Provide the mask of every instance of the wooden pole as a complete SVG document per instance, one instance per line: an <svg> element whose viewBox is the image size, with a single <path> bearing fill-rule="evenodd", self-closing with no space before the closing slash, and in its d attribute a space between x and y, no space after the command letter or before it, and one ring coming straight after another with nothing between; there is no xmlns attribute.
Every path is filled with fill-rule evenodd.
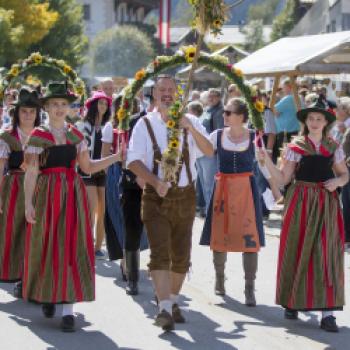
<svg viewBox="0 0 350 350"><path fill-rule="evenodd" d="M270 102L270 108L274 113L274 106L276 102L276 97L280 82L280 75L277 75L274 80L272 92Z"/></svg>
<svg viewBox="0 0 350 350"><path fill-rule="evenodd" d="M301 103L300 98L298 92L296 81L296 76L290 76L291 85L293 94L294 100L296 107L296 108L298 112L301 108Z"/></svg>

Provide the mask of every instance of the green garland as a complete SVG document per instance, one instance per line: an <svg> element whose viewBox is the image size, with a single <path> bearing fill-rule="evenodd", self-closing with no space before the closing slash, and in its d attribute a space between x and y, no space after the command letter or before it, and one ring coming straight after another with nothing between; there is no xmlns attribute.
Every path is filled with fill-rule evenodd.
<svg viewBox="0 0 350 350"><path fill-rule="evenodd" d="M124 89L124 94L122 100L121 106L117 113L117 117L119 121L119 129L124 131L129 129L130 118L132 114L133 106L133 102L137 94L148 79L151 79L166 69L175 67L183 64L187 64L192 62L195 52L195 48L191 46L182 48L173 56L159 56L146 67L138 71L135 75L134 81ZM263 130L264 125L262 115L264 108L262 102L257 100L256 91L245 84L242 72L229 63L227 57L219 55L210 56L201 51L198 62L200 66L207 66L218 72L223 73L228 81L235 83L240 90L249 107L250 113L250 119L254 127L258 130Z"/></svg>
<svg viewBox="0 0 350 350"><path fill-rule="evenodd" d="M27 58L23 60L19 60L17 63L13 64L9 70L0 82L0 98L2 101L6 89L10 87L12 80L30 68L34 66L45 66L51 68L58 69L67 80L69 84L71 84L75 92L80 98L85 97L86 92L85 89L85 85L82 79L80 79L75 71L63 60L59 60L46 55L43 55L38 52L34 52Z"/></svg>

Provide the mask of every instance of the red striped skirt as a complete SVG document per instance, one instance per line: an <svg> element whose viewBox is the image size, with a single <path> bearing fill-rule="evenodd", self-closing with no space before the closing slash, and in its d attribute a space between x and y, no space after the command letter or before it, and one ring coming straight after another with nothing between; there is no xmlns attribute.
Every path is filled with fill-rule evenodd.
<svg viewBox="0 0 350 350"><path fill-rule="evenodd" d="M43 170L37 181L34 200L36 223L28 226L26 240L23 285L23 294L25 299L45 303L70 303L95 300L95 276L93 240L90 217L85 187L81 179L73 169L57 168Z"/></svg>
<svg viewBox="0 0 350 350"><path fill-rule="evenodd" d="M24 172L14 172L4 176L1 186L2 215L0 213L0 280L4 282L12 282L20 280L22 276L24 253L24 249L26 222L24 211L24 192L23 190Z"/></svg>
<svg viewBox="0 0 350 350"><path fill-rule="evenodd" d="M280 240L277 277L276 303L294 310L329 310L342 309L344 302L344 232L343 219L337 192L329 192L318 184L297 181L288 190Z"/></svg>

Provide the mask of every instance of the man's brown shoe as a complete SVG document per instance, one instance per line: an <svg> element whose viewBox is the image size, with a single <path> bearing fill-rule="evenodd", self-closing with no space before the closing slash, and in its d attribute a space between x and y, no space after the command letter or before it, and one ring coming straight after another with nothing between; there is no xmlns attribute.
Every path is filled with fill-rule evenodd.
<svg viewBox="0 0 350 350"><path fill-rule="evenodd" d="M162 310L157 316L155 320L155 325L160 327L165 331L169 331L174 330L174 321L173 317L167 312L168 311Z"/></svg>
<svg viewBox="0 0 350 350"><path fill-rule="evenodd" d="M182 316L181 310L178 305L179 304L173 304L172 309L172 317L175 323L185 323L186 321L186 320L183 315Z"/></svg>

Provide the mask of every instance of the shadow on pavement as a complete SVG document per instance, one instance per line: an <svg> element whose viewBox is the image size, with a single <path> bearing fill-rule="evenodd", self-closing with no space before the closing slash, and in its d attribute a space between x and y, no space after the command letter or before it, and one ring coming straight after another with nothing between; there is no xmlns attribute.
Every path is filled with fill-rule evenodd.
<svg viewBox="0 0 350 350"><path fill-rule="evenodd" d="M174 332L167 332L159 334L159 338L170 343L175 349L210 349L231 350L235 350L236 348L224 342L225 339L229 340L241 338L243 335L232 335L225 332L217 331L216 329L222 326L199 312L187 309L188 303L191 300L182 295L181 298L180 305L187 323L183 324L176 324ZM132 297L134 301L140 305L143 309L146 317L153 323L155 317L158 311L158 308L156 304L153 287L147 276L147 271L142 271L139 287L140 295ZM117 281L115 283L119 286L126 283Z"/></svg>
<svg viewBox="0 0 350 350"><path fill-rule="evenodd" d="M330 346L326 349L346 349L350 345L348 345L350 337L350 328L338 324L339 328L339 333L333 334L320 329L319 324L320 317L319 312L315 312L303 313L308 317L308 321L298 320L288 320L284 319L284 308L277 306L258 305L254 308L245 306L236 300L228 296L223 297L224 303L216 304L219 306L256 320L257 321L234 321L235 328L230 334L236 335L244 333L246 329L245 326L251 325L286 329L287 333L307 338Z"/></svg>
<svg viewBox="0 0 350 350"><path fill-rule="evenodd" d="M9 318L16 322L21 326L26 327L44 342L48 344L47 347L48 350L94 350L98 349L103 350L137 350L130 348L120 347L111 339L101 332L97 331L87 331L82 328L92 325L85 319L84 315L77 313L76 322L76 326L77 332L64 334L60 329L61 313L61 307L57 306L56 315L53 319L47 319L42 315L40 305L32 303L28 303L21 300L15 300L7 303L0 303L0 312L7 313ZM12 294L12 284L0 284L0 288Z"/></svg>

